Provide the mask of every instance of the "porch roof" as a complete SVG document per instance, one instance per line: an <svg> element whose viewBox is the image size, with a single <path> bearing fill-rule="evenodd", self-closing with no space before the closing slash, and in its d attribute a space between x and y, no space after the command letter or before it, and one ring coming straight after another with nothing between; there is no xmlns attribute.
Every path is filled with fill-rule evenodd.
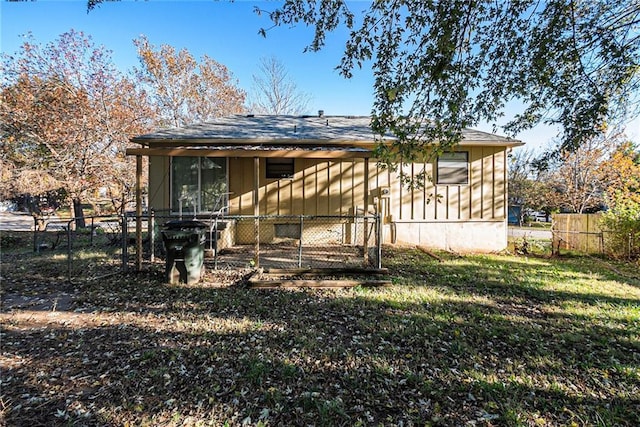
<svg viewBox="0 0 640 427"><path fill-rule="evenodd" d="M183 155L251 157L260 156L310 157L314 156L329 157L370 157L372 148L383 139L372 131L369 116L292 116L270 115L234 115L219 118L209 122L178 128L165 129L132 138L131 141L145 147L126 150L129 155ZM463 129L463 139L459 145L464 146L472 145L513 147L524 144L519 140L471 129ZM396 139L392 134L384 135L384 140L390 141Z"/></svg>

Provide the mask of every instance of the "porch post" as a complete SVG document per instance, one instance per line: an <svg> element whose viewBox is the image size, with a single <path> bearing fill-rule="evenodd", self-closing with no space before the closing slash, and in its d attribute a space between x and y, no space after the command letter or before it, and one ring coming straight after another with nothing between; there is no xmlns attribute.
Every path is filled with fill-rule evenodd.
<svg viewBox="0 0 640 427"><path fill-rule="evenodd" d="M255 240L254 253L254 259L255 267L258 268L260 267L260 241L259 206L259 179L260 175L259 162L259 158L254 156L254 185L253 194L254 216L254 236Z"/></svg>
<svg viewBox="0 0 640 427"><path fill-rule="evenodd" d="M142 156L137 154L136 159L136 196L135 194L136 202L136 268L138 272L142 270L142 261L143 257L142 248L142 188Z"/></svg>
<svg viewBox="0 0 640 427"><path fill-rule="evenodd" d="M363 241L364 263L367 267L369 263L368 242L369 236L368 230L369 226L368 216L369 196L369 158L365 157L364 160L364 205L364 224Z"/></svg>

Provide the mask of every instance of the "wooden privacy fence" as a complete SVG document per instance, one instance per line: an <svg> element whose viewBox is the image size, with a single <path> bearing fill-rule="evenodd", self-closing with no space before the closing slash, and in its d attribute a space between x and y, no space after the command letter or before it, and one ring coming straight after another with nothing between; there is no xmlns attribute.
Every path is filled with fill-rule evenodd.
<svg viewBox="0 0 640 427"><path fill-rule="evenodd" d="M605 249L604 242L604 233L600 225L602 216L599 212L595 214L554 214L552 229L554 252L562 249L569 250L573 250L585 253L604 253Z"/></svg>

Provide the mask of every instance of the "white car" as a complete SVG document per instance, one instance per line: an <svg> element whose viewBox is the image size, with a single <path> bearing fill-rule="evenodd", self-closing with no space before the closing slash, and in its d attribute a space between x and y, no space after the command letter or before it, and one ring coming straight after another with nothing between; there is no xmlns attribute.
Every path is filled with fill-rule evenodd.
<svg viewBox="0 0 640 427"><path fill-rule="evenodd" d="M550 217L548 220L547 214L543 212L533 212L529 215L537 222L546 222L550 221Z"/></svg>

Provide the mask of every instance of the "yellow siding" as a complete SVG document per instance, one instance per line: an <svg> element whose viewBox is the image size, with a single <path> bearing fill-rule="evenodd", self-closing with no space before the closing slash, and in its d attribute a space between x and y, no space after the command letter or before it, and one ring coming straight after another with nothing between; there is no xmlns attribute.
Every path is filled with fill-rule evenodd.
<svg viewBox="0 0 640 427"><path fill-rule="evenodd" d="M486 147L482 149L483 153L482 164L482 214L481 219L493 219L494 192L495 188L494 183L493 152L493 147Z"/></svg>
<svg viewBox="0 0 640 427"><path fill-rule="evenodd" d="M294 179L291 183L291 201L290 214L295 214L299 212L304 212L304 206L303 204L305 199L304 182L304 158L294 162L294 170L295 172Z"/></svg>
<svg viewBox="0 0 640 427"><path fill-rule="evenodd" d="M253 159L249 158L231 158L229 161L229 190L232 194L230 196L230 213L234 215L253 215L253 190L254 170Z"/></svg>
<svg viewBox="0 0 640 427"><path fill-rule="evenodd" d="M149 207L156 211L160 211L169 208L169 204L170 178L169 173L170 157L165 157L153 156L149 158L149 202Z"/></svg>
<svg viewBox="0 0 640 427"><path fill-rule="evenodd" d="M382 187L390 187L390 197L379 204L385 209L385 215L391 215L393 221L424 221L503 220L506 214L506 153L503 147L474 147L466 149L469 153L469 185L436 185L428 180L424 188L412 189L403 186L396 173L381 167L374 161L369 161L369 191ZM364 208L365 175L363 159L332 160L318 159L295 159L293 179L265 179L265 159L260 159L259 200L260 214L279 215L347 215ZM229 158L230 215L253 215L254 158ZM150 157L150 171L149 204L156 209L167 209L169 205L169 158ZM435 180L436 161L403 166L401 171L409 177L414 177L423 170ZM369 202L372 206L375 201L371 196Z"/></svg>
<svg viewBox="0 0 640 427"><path fill-rule="evenodd" d="M303 197L303 212L310 215L317 215L317 198L312 196L316 193L316 180L314 179L316 171L315 161L310 159L303 159L299 161L303 164L302 176L303 182L302 187L304 191Z"/></svg>
<svg viewBox="0 0 640 427"><path fill-rule="evenodd" d="M423 189L412 189L403 186L400 178L391 173L391 198L389 202L390 212L395 220L408 221L435 221L484 220L503 220L506 215L506 156L504 147L469 147L469 185L434 185L436 177L436 161L403 166L400 171L408 177L416 177L423 169L434 181L427 181Z"/></svg>
<svg viewBox="0 0 640 427"><path fill-rule="evenodd" d="M483 167L482 148L474 148L469 149L470 169L470 193L469 205L470 219L478 219L482 218L483 206L483 195L482 193L484 189L483 178L484 177L482 167Z"/></svg>
<svg viewBox="0 0 640 427"><path fill-rule="evenodd" d="M342 198L341 194L342 188L348 185L347 177L341 175L341 162L328 162L327 168L328 168L329 193L328 198L329 201L328 206L328 213L334 214L338 215L342 213L342 209L341 204Z"/></svg>
<svg viewBox="0 0 640 427"><path fill-rule="evenodd" d="M339 201L340 207L340 215L349 215L349 208L353 206L353 160L347 160L340 163L340 173L342 177L340 181L341 184Z"/></svg>
<svg viewBox="0 0 640 427"><path fill-rule="evenodd" d="M494 157L494 207L493 214L494 218L505 218L507 215L507 183L506 150L496 150Z"/></svg>
<svg viewBox="0 0 640 427"><path fill-rule="evenodd" d="M294 163L295 173L293 179L265 179L265 161L261 158L260 169L259 200L260 214L275 215L297 215L301 214L316 215L349 215L356 205L363 207L364 176L363 161L359 159L337 162L318 159L296 159ZM229 185L231 193L230 214L253 215L253 159L230 159L229 178ZM375 177L375 162L371 174Z"/></svg>

